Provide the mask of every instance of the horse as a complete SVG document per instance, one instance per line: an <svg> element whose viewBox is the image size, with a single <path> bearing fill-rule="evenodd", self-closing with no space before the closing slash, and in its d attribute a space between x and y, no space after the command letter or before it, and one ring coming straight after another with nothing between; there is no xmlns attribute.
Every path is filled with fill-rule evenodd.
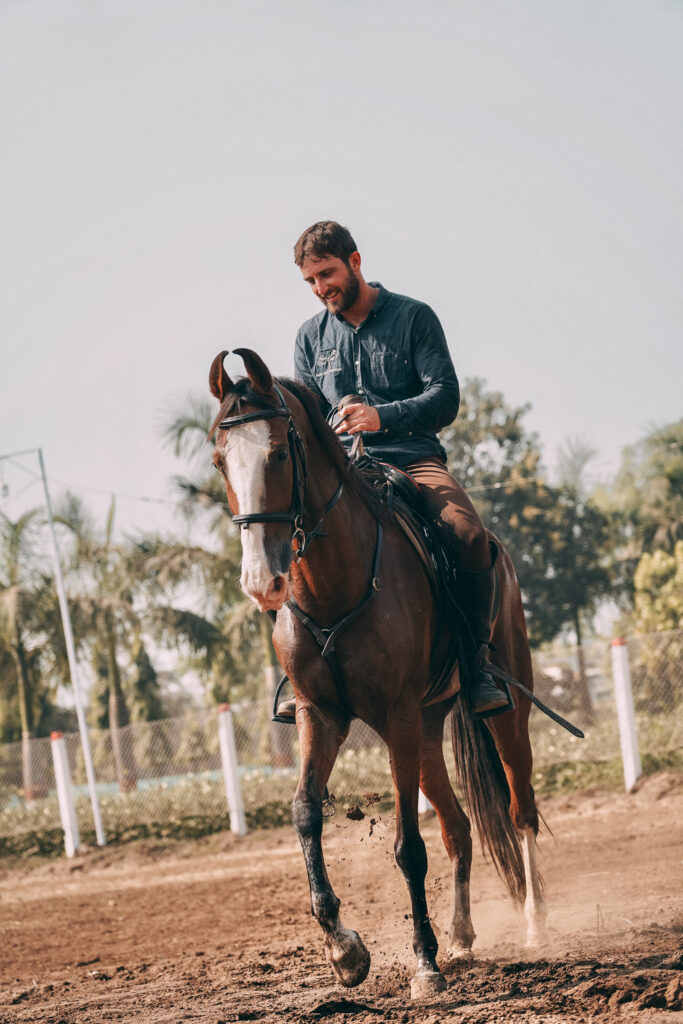
<svg viewBox="0 0 683 1024"><path fill-rule="evenodd" d="M447 987L436 960L438 946L429 916L425 892L427 856L418 821L418 788L434 806L452 868L454 902L448 937L451 954L470 957L475 934L470 913L471 824L454 793L443 756L444 724L451 717L456 770L480 836L516 903L524 903L529 946L544 942L546 909L535 853L539 819L531 785L532 755L528 732L529 700L523 693L502 716L472 721L458 693L458 676L437 700L424 702L448 654L451 627L444 620L420 556L348 456L342 444L324 419L314 396L302 383L274 376L253 350L237 349L247 372L234 383L224 368L225 350L212 363L208 382L221 407L210 434L215 435L213 462L223 477L233 521L240 527L242 546L241 587L260 609L275 619L273 639L276 654L294 689L300 752L300 773L291 815L304 855L310 889L312 913L322 928L326 955L339 982L347 988L360 984L368 974L371 957L358 933L341 922L339 901L330 884L322 850L323 802L327 781L354 716L374 729L388 746L396 804L395 859L405 878L411 903L416 970L411 982L412 999L428 999ZM500 544L496 568L500 599L492 634L492 663L533 689L532 667L520 592L509 555Z"/></svg>

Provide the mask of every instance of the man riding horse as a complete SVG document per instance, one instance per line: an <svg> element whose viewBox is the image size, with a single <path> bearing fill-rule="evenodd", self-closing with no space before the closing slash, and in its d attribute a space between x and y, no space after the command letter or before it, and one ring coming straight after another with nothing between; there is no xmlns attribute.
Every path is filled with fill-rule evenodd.
<svg viewBox="0 0 683 1024"><path fill-rule="evenodd" d="M498 549L489 545L485 528L467 495L447 469L445 452L436 434L455 419L459 406L459 385L441 324L427 304L389 291L377 282L366 282L361 271L361 257L349 230L334 221L321 221L308 228L294 245L294 257L305 281L326 309L304 323L297 334L295 352L295 376L318 396L324 415L337 407L343 397L353 394L359 398L344 406L336 431L349 448L355 435L363 432L366 454L408 472L419 485L435 517L445 523L452 562L457 571L457 594L474 640L472 660L468 674L471 714L479 719L501 713L509 707L507 696L497 687L487 667L494 588L494 565ZM294 720L295 701L281 703L277 714Z"/></svg>

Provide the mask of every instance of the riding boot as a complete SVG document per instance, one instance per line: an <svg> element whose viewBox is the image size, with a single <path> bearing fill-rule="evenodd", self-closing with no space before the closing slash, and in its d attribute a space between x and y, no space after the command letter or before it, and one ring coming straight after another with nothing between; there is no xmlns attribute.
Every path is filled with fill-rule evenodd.
<svg viewBox="0 0 683 1024"><path fill-rule="evenodd" d="M289 722L293 723L295 722L296 702L294 698L282 701L278 704L276 713L278 718L285 719Z"/></svg>
<svg viewBox="0 0 683 1024"><path fill-rule="evenodd" d="M502 713L510 708L509 698L497 685L487 663L494 595L494 575L498 549L496 544L490 540L491 564L488 569L477 571L465 570L459 567L456 571L456 588L458 599L472 634L475 652L469 666L469 694L472 718L487 718Z"/></svg>

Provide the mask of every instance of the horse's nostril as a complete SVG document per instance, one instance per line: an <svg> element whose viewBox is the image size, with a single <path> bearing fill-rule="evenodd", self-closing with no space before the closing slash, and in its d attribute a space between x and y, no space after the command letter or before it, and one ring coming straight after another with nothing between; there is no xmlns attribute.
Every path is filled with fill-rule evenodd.
<svg viewBox="0 0 683 1024"><path fill-rule="evenodd" d="M273 582L273 588L275 592L279 592L282 588L282 577L276 577Z"/></svg>

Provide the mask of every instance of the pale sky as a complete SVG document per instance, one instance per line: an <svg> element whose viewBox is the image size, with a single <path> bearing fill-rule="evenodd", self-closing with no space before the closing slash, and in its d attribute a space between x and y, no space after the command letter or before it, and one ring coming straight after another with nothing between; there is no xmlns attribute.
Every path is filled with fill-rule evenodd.
<svg viewBox="0 0 683 1024"><path fill-rule="evenodd" d="M299 324L320 309L292 262L292 244L309 223L329 216L349 226L360 248L366 277L432 304L443 323L459 377L482 376L513 403L531 402L528 426L538 431L551 469L559 443L579 433L599 449L593 473L607 477L617 468L621 450L650 428L682 416L683 4L678 0L401 0L337 0L333 3L214 0L4 0L0 5L0 322L1 328L0 453L41 445L55 498L66 481L102 517L108 500L85 488L169 499L168 478L183 467L159 443L159 409L170 396L205 390L210 361L221 348L253 347L277 373L291 373L293 342ZM11 517L40 500L31 459L3 466L11 496L0 505ZM171 506L118 499L119 525L132 530L170 526Z"/></svg>

